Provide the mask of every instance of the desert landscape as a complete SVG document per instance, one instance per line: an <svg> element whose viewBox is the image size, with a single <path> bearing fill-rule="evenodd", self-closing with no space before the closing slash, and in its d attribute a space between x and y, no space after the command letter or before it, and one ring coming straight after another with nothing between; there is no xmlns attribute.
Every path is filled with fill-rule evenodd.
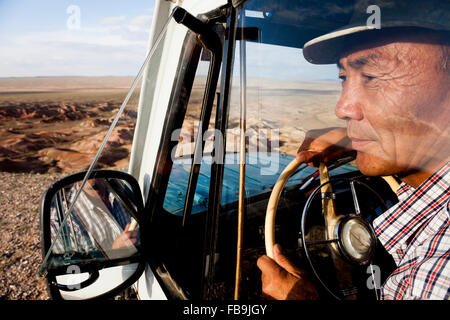
<svg viewBox="0 0 450 320"><path fill-rule="evenodd" d="M0 196L0 300L23 299L48 299L45 280L37 275L37 271L42 261L39 238L39 204L42 193L52 183L64 175L87 169L104 137L132 82L133 77L37 77L35 78L0 78L0 177L1 181ZM139 95L138 89L132 97L97 164L97 168L127 169L131 145L137 114L137 106Z"/></svg>
<svg viewBox="0 0 450 320"><path fill-rule="evenodd" d="M125 96L132 79L127 77L107 78L44 78L0 79L0 172L33 172L37 173L56 172L72 173L86 169L96 152ZM127 168L128 164L127 158L131 145L137 114L138 93L135 93L129 103L98 163L98 168L109 167L120 169Z"/></svg>

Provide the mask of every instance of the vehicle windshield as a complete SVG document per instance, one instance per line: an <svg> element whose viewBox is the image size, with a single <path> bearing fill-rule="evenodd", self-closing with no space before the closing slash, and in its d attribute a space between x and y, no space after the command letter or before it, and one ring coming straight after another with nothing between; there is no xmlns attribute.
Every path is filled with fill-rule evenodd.
<svg viewBox="0 0 450 320"><path fill-rule="evenodd" d="M236 41L228 124L224 137L226 145L225 168L222 196L222 205L235 202L238 197L240 131L241 109L245 98L247 150L246 195L250 197L270 190L283 170L295 155L308 130L332 127L345 127L345 121L338 119L333 112L341 92L341 84L337 76L337 69L335 65L321 66L310 65L303 57L301 47L308 37L334 28L347 21L352 7L327 2L319 12L310 11L316 6L310 4L311 8L296 5L287 7L281 2L259 1L247 1L238 14L238 38L245 39ZM198 134L201 100L205 87L208 61L200 61L191 94L191 100L181 129L179 141L174 152L175 157L164 208L174 214L182 215L190 167L188 159L194 154L194 146ZM202 138L206 141L192 213L201 212L207 210L207 203L211 164L216 160L213 155L217 140L212 119L207 134ZM289 180L288 186L300 183L304 178L315 172L314 168L307 167ZM349 164L336 169L334 174L358 170ZM306 27L312 22L316 22L315 29ZM303 15L304 19L297 19Z"/></svg>
<svg viewBox="0 0 450 320"><path fill-rule="evenodd" d="M345 8L334 12L335 5L325 3L319 12L309 10L307 6L277 1L246 1L238 13L236 38L235 45L226 142L226 156L222 187L222 202L224 206L220 216L217 246L220 257L217 262L215 283L211 291L213 296L233 297L231 281L233 274L228 275L229 286L223 284L224 270L226 265L230 270L235 266L229 262L235 257L228 255L226 248L236 242L236 234L230 235L230 226L233 233L237 232L236 218L238 213L240 136L242 120L245 124L246 147L244 227L241 260L242 269L239 296L245 299L259 299L261 295L256 261L259 256L265 254L264 239L264 225L268 198L274 185L281 173L294 158L308 131L331 127L345 127L346 123L334 115L334 108L341 94L341 86L336 65L314 66L305 60L302 53L302 46L311 36L345 22L349 13ZM280 199L277 216L276 239L288 252L295 247L304 196L299 194L299 190L318 169L302 165L286 184L286 191ZM357 168L351 162L330 171L331 177L356 172ZM317 186L318 178L312 184Z"/></svg>
<svg viewBox="0 0 450 320"><path fill-rule="evenodd" d="M298 148L308 130L330 127L345 127L345 122L335 117L333 110L341 91L341 85L338 79L336 66L312 66L303 59L301 48L307 38L321 31L331 29L345 20L338 14L339 19L330 24L327 17L322 18L324 25L315 30L308 29L290 16L295 13L284 9L271 2L249 1L237 12L235 25L223 25L220 34L224 43L228 41L225 30L236 27L236 39L227 45L234 46L232 64L225 66L228 52L224 52L220 80L217 86L217 99L213 105L206 132L201 136L203 98L208 87L210 62L207 55L189 35L184 40L184 54L179 67L178 83L187 84L188 98L169 106L177 116L174 120L177 124L166 138L172 140L170 169L162 209L158 211L157 239L166 248L160 252L160 259L172 276L188 295L231 299L234 280L236 221L239 193L240 142L241 122L245 121L246 150L245 185L246 209L246 248L243 259L249 268L255 268L256 254L264 254L264 239L263 234L265 210L271 190L283 170L295 157ZM224 163L224 169L220 181L220 206L217 232L211 220L211 189L214 165ZM287 187L296 192L317 170L312 167L304 166L287 182ZM304 198L300 202L292 201L291 196L282 198L282 211L290 212L288 225L298 225L298 217ZM330 171L332 176L355 173L358 169L349 162ZM223 133L219 129L217 110L220 106L226 109L227 124ZM257 298L258 293L251 290L255 283L242 285L242 296ZM200 157L195 156L196 144L203 140L205 144ZM191 181L197 163L199 172L198 179L192 187ZM191 207L187 206L189 190L195 188ZM219 150L225 143L225 154L222 161ZM216 253L212 253L207 246L216 246ZM288 238L292 240L295 230L290 230ZM225 68L231 68L229 80ZM243 118L241 112L244 107L246 113ZM211 262L211 253L216 258ZM232 87L227 89L228 80ZM221 105L226 96L228 101Z"/></svg>

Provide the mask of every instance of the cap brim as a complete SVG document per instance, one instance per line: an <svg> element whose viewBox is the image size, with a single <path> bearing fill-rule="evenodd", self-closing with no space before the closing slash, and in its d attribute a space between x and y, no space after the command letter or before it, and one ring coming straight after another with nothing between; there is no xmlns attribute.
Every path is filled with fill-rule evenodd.
<svg viewBox="0 0 450 320"><path fill-rule="evenodd" d="M347 28L342 30L338 30L313 39L304 44L303 51L303 55L308 62L315 64L331 64L337 62L343 49L344 49L345 45L352 37L352 36L360 33L364 31L377 30L373 28L366 25L362 26L356 26Z"/></svg>
<svg viewBox="0 0 450 320"><path fill-rule="evenodd" d="M428 24L421 22L416 23L394 22L386 22L380 30L373 27L365 25L349 26L344 29L337 30L311 40L306 43L303 48L303 55L307 61L313 64L330 64L337 63L343 51L354 44L360 43L372 38L371 32L375 34L394 27L413 28L422 28L440 31L448 32L448 28L441 26L443 25Z"/></svg>

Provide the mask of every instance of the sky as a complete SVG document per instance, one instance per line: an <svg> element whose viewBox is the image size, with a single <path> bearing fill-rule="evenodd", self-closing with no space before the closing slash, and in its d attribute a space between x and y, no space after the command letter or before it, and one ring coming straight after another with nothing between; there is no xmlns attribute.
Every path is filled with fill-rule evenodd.
<svg viewBox="0 0 450 320"><path fill-rule="evenodd" d="M136 75L145 57L154 7L154 0L117 0L113 1L99 0L0 0L0 77L43 76L104 76L108 75L119 76Z"/></svg>
<svg viewBox="0 0 450 320"><path fill-rule="evenodd" d="M145 58L150 30L155 4L155 0L14 0L0 0L0 77L68 76L135 76ZM288 56L280 60L279 50L274 46L268 47L257 55L251 55L251 46L249 46L248 63L250 73L265 77L270 77L284 69L283 78L337 79L336 66L313 66L305 61L299 49L284 51Z"/></svg>

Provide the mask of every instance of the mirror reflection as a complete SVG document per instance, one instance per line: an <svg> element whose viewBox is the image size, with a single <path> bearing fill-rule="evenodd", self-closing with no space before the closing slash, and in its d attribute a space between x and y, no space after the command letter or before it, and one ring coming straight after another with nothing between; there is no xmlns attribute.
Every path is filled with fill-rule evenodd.
<svg viewBox="0 0 450 320"><path fill-rule="evenodd" d="M91 261L97 261L117 259L130 257L137 253L137 248L140 244L139 228L134 217L137 210L129 195L131 189L125 181L119 179L95 178L87 181L79 195L67 220L61 231L60 236L56 238L57 234L65 215L70 207L81 185L81 181L66 186L58 191L53 198L51 206L50 219L50 233L52 242L55 242L49 264L50 268L56 268L70 264L74 264Z"/></svg>

